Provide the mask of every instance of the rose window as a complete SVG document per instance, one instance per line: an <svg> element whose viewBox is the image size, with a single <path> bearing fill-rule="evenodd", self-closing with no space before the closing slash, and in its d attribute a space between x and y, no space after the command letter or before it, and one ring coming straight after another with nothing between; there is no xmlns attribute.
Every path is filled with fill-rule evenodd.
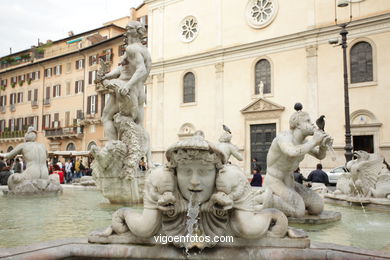
<svg viewBox="0 0 390 260"><path fill-rule="evenodd" d="M180 34L182 41L186 42L190 42L195 39L198 34L198 23L195 17L191 16L187 16L189 17L184 18L180 25L181 35Z"/></svg>
<svg viewBox="0 0 390 260"><path fill-rule="evenodd" d="M246 13L247 21L249 25L255 28L262 28L266 26L271 23L274 18L275 18L277 10L277 1L275 0L250 0L247 5Z"/></svg>

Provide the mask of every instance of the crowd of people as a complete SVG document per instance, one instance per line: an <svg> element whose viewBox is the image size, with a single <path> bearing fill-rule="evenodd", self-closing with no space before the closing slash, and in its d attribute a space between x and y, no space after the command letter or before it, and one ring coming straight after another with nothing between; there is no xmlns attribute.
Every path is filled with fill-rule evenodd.
<svg viewBox="0 0 390 260"><path fill-rule="evenodd" d="M60 184L71 183L75 179L80 178L83 176L92 176L92 169L88 167L84 166L81 158L70 158L64 159L52 158L47 160L47 165L49 174L59 174ZM0 185L7 185L8 178L12 174L18 173L22 173L26 168L26 162L20 157L13 159L5 160L0 157Z"/></svg>

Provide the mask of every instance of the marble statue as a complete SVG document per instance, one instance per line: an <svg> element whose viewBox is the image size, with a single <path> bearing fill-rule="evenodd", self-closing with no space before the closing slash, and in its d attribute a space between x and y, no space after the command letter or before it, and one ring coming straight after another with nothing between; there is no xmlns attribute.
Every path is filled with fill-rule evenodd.
<svg viewBox="0 0 390 260"><path fill-rule="evenodd" d="M29 127L25 135L25 143L19 144L13 150L8 153L0 154L0 157L3 157L7 159L12 158L19 154L22 154L26 164L26 169L21 173L15 173L10 176L8 180L8 187L9 191L8 194L29 194L49 192L55 193L62 192L62 188L60 184L58 175L54 174L49 176L46 164L47 155L47 151L44 145L35 141L37 136L37 134L33 127Z"/></svg>
<svg viewBox="0 0 390 260"><path fill-rule="evenodd" d="M289 121L290 129L279 134L273 140L267 155L267 172L263 186L271 189L274 195L274 206L282 211L289 217L302 217L307 213L310 215L318 215L322 213L323 209L323 200L317 193L294 181L293 174L294 170L298 168L299 164L304 158L307 153L320 160L325 159L328 144L332 142L332 138L322 130L317 129L311 121L308 112L301 111L301 107L291 116ZM311 139L306 138L313 135Z"/></svg>
<svg viewBox="0 0 390 260"><path fill-rule="evenodd" d="M216 144L218 149L222 151L225 155L226 160L229 161L229 159L231 155L237 159L237 160L241 161L243 160L242 156L239 151L238 147L231 143L232 135L229 129L227 128L223 129L225 130L222 134L219 139L219 143Z"/></svg>
<svg viewBox="0 0 390 260"><path fill-rule="evenodd" d="M143 120L145 96L144 84L149 74L151 66L151 60L150 55L146 47L140 42L146 31L145 26L141 23L136 21L130 21L126 28L125 39L125 52L121 57L117 68L108 73L108 64L101 61L101 66L97 74L96 86L109 92L109 98L103 112L102 118L105 134L108 140L104 148L100 149L94 146L91 151L95 159L92 166L95 179L104 196L109 199L111 203L137 203L142 201L144 180L144 172L139 171L139 163L142 157L146 157L149 167L153 167L149 135L143 127Z"/></svg>
<svg viewBox="0 0 390 260"><path fill-rule="evenodd" d="M371 197L378 198L385 198L390 199L390 172L385 166L383 157L377 154L373 154L363 151L355 151L353 155L357 158L346 163L349 173L344 174L338 179L335 194L337 195L344 194L353 197L360 197L366 199Z"/></svg>
<svg viewBox="0 0 390 260"><path fill-rule="evenodd" d="M273 204L272 191L268 189L254 190L250 187L245 175L238 166L226 163L225 153L215 145L205 140L202 134L198 132L193 137L182 140L170 147L166 153L167 165L154 168L147 177L145 183L144 208L142 214L127 207L120 209L113 214L112 225L105 230L93 232L89 238L89 242L100 243L116 243L125 241L138 243L159 234L169 236L207 236L212 237L230 234L242 239L281 238L293 236L294 232L290 232L287 217L279 210L271 208ZM174 241L174 245L180 247L201 249L215 246L218 242L206 241L193 243L186 241ZM124 237L129 239L119 240Z"/></svg>
<svg viewBox="0 0 390 260"><path fill-rule="evenodd" d="M144 84L149 74L151 67L151 60L150 55L147 49L141 42L142 38L146 32L145 26L141 23L137 21L131 21L126 27L126 31L124 35L126 39L126 46L124 55L120 56L120 61L117 68L97 79L102 85L111 90L107 103L103 111L102 119L104 127L105 135L109 140L118 140L118 130L115 125L114 120L114 116L119 113L123 116L129 117L137 124L142 125L144 116L143 108L145 101L145 95Z"/></svg>

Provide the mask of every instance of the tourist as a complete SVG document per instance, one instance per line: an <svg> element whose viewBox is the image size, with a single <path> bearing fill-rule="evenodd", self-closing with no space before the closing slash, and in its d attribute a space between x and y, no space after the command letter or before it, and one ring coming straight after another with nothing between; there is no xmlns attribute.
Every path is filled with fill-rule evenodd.
<svg viewBox="0 0 390 260"><path fill-rule="evenodd" d="M65 164L65 170L66 176L65 178L67 183L71 182L73 177L72 168L72 163L70 159L68 159L68 160Z"/></svg>
<svg viewBox="0 0 390 260"><path fill-rule="evenodd" d="M80 161L79 168L79 172L76 177L77 178L81 178L84 174L84 170L86 169L81 160Z"/></svg>
<svg viewBox="0 0 390 260"><path fill-rule="evenodd" d="M75 171L73 172L76 174L74 174L76 178L80 173L80 163L81 163L79 158L77 158L75 164Z"/></svg>
<svg viewBox="0 0 390 260"><path fill-rule="evenodd" d="M303 184L303 181L307 181L307 180L300 172L300 168L298 167L294 172L294 174L293 172L295 182L302 184Z"/></svg>
<svg viewBox="0 0 390 260"><path fill-rule="evenodd" d="M22 173L22 165L19 158L16 158L15 162L13 166L13 172L16 173Z"/></svg>
<svg viewBox="0 0 390 260"><path fill-rule="evenodd" d="M316 167L316 170L312 171L309 175L307 179L307 181L309 181L313 183L322 183L326 185L329 185L329 179L327 174L323 171L322 170L322 164L318 163Z"/></svg>
<svg viewBox="0 0 390 260"><path fill-rule="evenodd" d="M60 184L64 184L64 173L60 168L58 165L59 164L57 164L53 166L54 170L52 174L58 174L59 176Z"/></svg>
<svg viewBox="0 0 390 260"><path fill-rule="evenodd" d="M261 167L258 162L257 158L253 158L252 160L251 167L252 172L254 169L258 169L260 172L261 168Z"/></svg>
<svg viewBox="0 0 390 260"><path fill-rule="evenodd" d="M253 169L252 173L253 175L253 177L250 184L251 186L260 187L262 186L262 177L260 172L259 169Z"/></svg>
<svg viewBox="0 0 390 260"><path fill-rule="evenodd" d="M11 174L10 169L10 167L6 166L5 166L0 169L0 185L7 185L8 179Z"/></svg>
<svg viewBox="0 0 390 260"><path fill-rule="evenodd" d="M0 170L4 168L6 166L7 166L2 157L0 157Z"/></svg>
<svg viewBox="0 0 390 260"><path fill-rule="evenodd" d="M142 171L146 171L146 164L144 160L144 157L142 157L139 163L139 169Z"/></svg>

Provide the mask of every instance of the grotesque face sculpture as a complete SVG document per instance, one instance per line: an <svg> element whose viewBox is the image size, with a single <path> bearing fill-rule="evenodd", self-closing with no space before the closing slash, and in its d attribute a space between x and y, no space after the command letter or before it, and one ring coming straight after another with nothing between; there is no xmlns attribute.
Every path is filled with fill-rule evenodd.
<svg viewBox="0 0 390 260"><path fill-rule="evenodd" d="M185 161L183 162L179 162L176 169L178 184L180 190L182 194L185 199L190 200L191 193L196 193L197 202L202 203L208 200L211 196L213 192L215 187L216 169L215 164L210 162L205 163L201 163L198 161Z"/></svg>

